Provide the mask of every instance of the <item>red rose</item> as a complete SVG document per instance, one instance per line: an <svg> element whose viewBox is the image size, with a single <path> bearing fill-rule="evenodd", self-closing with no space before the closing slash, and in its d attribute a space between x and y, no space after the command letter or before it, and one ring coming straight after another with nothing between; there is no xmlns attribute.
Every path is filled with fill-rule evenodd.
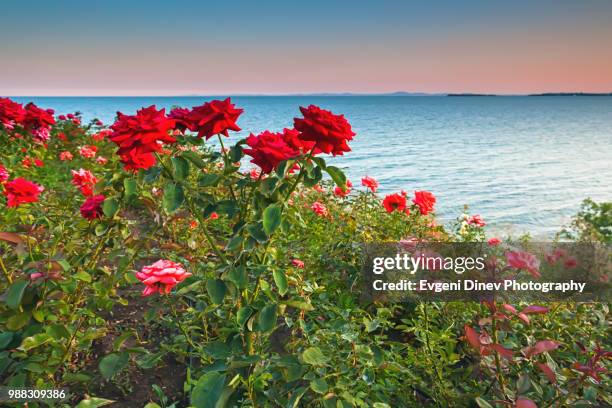
<svg viewBox="0 0 612 408"><path fill-rule="evenodd" d="M163 149L163 143L174 143L176 140L168 132L174 128L174 120L167 118L164 109L158 111L154 105L147 108L140 109L136 115L125 115L119 112L117 119L111 127L113 132L108 138L120 147L117 152L120 157L126 170L136 170L141 168L146 169L152 167L156 162L153 152L161 152Z"/></svg>
<svg viewBox="0 0 612 408"><path fill-rule="evenodd" d="M335 115L331 112L320 108L312 104L308 108L300 107L302 113L305 118L294 118L294 128L300 132L300 140L315 142L317 148L326 153L331 153L334 155L340 155L351 150L346 142L351 141L355 134L352 130L350 125L343 115Z"/></svg>
<svg viewBox="0 0 612 408"><path fill-rule="evenodd" d="M200 106L194 107L186 120L190 126L190 130L198 133L198 137L204 137L207 139L217 134L222 134L229 137L228 130L239 131L242 129L236 124L236 121L243 111L243 109L237 109L231 102L231 98L223 100L215 100L207 102Z"/></svg>
<svg viewBox="0 0 612 408"><path fill-rule="evenodd" d="M95 196L91 196L87 198L80 208L80 212L83 217L89 220L91 220L102 217L103 212L101 206L105 199L105 195L97 195Z"/></svg>
<svg viewBox="0 0 612 408"><path fill-rule="evenodd" d="M10 130L14 129L15 125L21 124L26 114L25 110L21 104L15 102L8 98L0 98L0 123L5 129Z"/></svg>
<svg viewBox="0 0 612 408"><path fill-rule="evenodd" d="M169 118L175 120L175 125L174 129L178 130L182 133L184 133L186 129L191 128L190 123L189 116L191 113L190 109L178 107L173 109L172 109L168 115Z"/></svg>
<svg viewBox="0 0 612 408"><path fill-rule="evenodd" d="M38 107L34 103L30 103L25 106L25 117L23 121L23 127L33 135L35 139L43 142L49 140L49 132L52 125L55 124L55 120L53 116L54 111L50 109L44 110Z"/></svg>
<svg viewBox="0 0 612 408"><path fill-rule="evenodd" d="M489 246L496 246L500 244L501 242L501 240L495 237L491 238L487 241L487 242Z"/></svg>
<svg viewBox="0 0 612 408"><path fill-rule="evenodd" d="M315 145L315 142L307 141L300 138L300 134L297 130L285 128L282 133L284 138L289 146L303 154L309 153ZM320 149L314 149L313 154L321 153Z"/></svg>
<svg viewBox="0 0 612 408"><path fill-rule="evenodd" d="M89 196L93 194L93 189L98 180L93 174L93 173L87 170L81 168L78 171L72 170L72 184L78 187L84 196Z"/></svg>
<svg viewBox="0 0 612 408"><path fill-rule="evenodd" d="M172 288L176 285L193 274L185 271L182 265L169 260L160 260L151 265L145 266L140 270L142 271L136 273L136 278L146 285L142 295L144 296L148 296L158 292L161 294L169 294Z"/></svg>
<svg viewBox="0 0 612 408"><path fill-rule="evenodd" d="M292 259L291 264L296 267L302 269L303 269L305 265L304 262L298 259Z"/></svg>
<svg viewBox="0 0 612 408"><path fill-rule="evenodd" d="M39 201L39 196L44 190L44 188L28 180L21 178L16 178L11 181L4 184L4 190L3 194L7 197L7 207L17 207L22 204Z"/></svg>
<svg viewBox="0 0 612 408"><path fill-rule="evenodd" d="M265 131L256 136L252 134L246 139L248 145L251 149L244 149L244 153L252 157L251 162L261 167L263 173L269 174L277 167L280 162L297 156L301 153L289 145L286 140L283 133L273 133L269 131Z"/></svg>
<svg viewBox="0 0 612 408"><path fill-rule="evenodd" d="M415 191L415 197L412 202L418 206L422 215L426 215L432 211L434 207L436 200L435 196L430 192L426 191Z"/></svg>
<svg viewBox="0 0 612 408"><path fill-rule="evenodd" d="M383 205L385 209L388 213L392 213L394 211L398 211L402 212L406 211L406 198L403 194L395 193L386 196L383 201Z"/></svg>
<svg viewBox="0 0 612 408"><path fill-rule="evenodd" d="M336 186L334 190L334 195L338 196L339 197L344 197L348 196L351 191L352 186L353 186L351 181L347 179L346 183L346 187L344 189L340 187Z"/></svg>
<svg viewBox="0 0 612 408"><path fill-rule="evenodd" d="M374 193L376 193L379 183L374 178L367 176L366 176L361 179L362 183L362 185L368 188Z"/></svg>

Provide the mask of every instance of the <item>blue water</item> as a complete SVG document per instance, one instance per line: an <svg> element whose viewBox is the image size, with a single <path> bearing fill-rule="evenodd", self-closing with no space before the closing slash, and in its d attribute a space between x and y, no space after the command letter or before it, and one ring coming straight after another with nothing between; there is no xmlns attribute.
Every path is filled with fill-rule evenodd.
<svg viewBox="0 0 612 408"><path fill-rule="evenodd" d="M394 191L424 189L434 192L438 199L437 210L442 220L447 221L457 216L465 204L470 205L470 214L480 213L496 233L517 233L528 232L537 237L551 237L577 210L581 201L588 196L596 200L612 200L612 97L379 97L375 96L351 97L288 96L284 97L234 97L234 102L245 110L238 123L244 130L237 137L247 136L247 131L279 130L292 125L292 118L299 115L298 106L312 103L345 115L357 134L351 145L353 151L344 156L331 159L334 164L344 168L356 186L365 173L378 179L383 193ZM14 98L22 102L33 101L41 106L53 108L59 113L81 111L85 120L97 117L110 124L117 110L132 114L140 107L153 104L169 108L176 105L189 107L203 103L207 99L200 97L110 97L42 98Z"/></svg>

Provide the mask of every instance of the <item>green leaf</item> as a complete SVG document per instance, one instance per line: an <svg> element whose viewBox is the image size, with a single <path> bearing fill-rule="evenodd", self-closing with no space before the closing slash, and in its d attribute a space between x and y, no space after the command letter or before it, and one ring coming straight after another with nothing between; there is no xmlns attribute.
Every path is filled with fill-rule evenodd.
<svg viewBox="0 0 612 408"><path fill-rule="evenodd" d="M328 359L322 352L318 347L310 347L305 350L302 354L302 358L304 362L311 365L322 366L327 363Z"/></svg>
<svg viewBox="0 0 612 408"><path fill-rule="evenodd" d="M236 235L230 239L226 246L226 251L233 251L239 248L240 248L241 245L244 239L241 235Z"/></svg>
<svg viewBox="0 0 612 408"><path fill-rule="evenodd" d="M124 178L124 186L125 196L126 198L130 198L136 195L137 191L137 183L135 179L130 178L126 178L125 180Z"/></svg>
<svg viewBox="0 0 612 408"><path fill-rule="evenodd" d="M26 288L28 283L24 280L15 280L9 288L7 292L6 299L6 303L8 307L14 310L18 308L21 303Z"/></svg>
<svg viewBox="0 0 612 408"><path fill-rule="evenodd" d="M260 223L253 224L249 224L246 228L250 236L257 241L261 243L265 242L269 239L265 232L263 226L263 222L258 222Z"/></svg>
<svg viewBox="0 0 612 408"><path fill-rule="evenodd" d="M522 395L527 393L526 392L530 389L531 385L531 382L529 376L530 375L524 374L519 377L516 384L517 388L517 393Z"/></svg>
<svg viewBox="0 0 612 408"><path fill-rule="evenodd" d="M13 339L13 333L11 332L4 332L0 333L0 350L4 350L11 343Z"/></svg>
<svg viewBox="0 0 612 408"><path fill-rule="evenodd" d="M276 285L281 296L285 295L288 289L288 284L286 276L284 270L275 270L273 273L273 277Z"/></svg>
<svg viewBox="0 0 612 408"><path fill-rule="evenodd" d="M79 272L73 275L73 276L75 279L89 283L92 282L92 278L91 275L84 271L79 271Z"/></svg>
<svg viewBox="0 0 612 408"><path fill-rule="evenodd" d="M152 402L150 402L146 404L143 408L161 408L161 406L156 403Z"/></svg>
<svg viewBox="0 0 612 408"><path fill-rule="evenodd" d="M246 268L244 264L243 264L231 269L228 274L228 278L231 282L235 284L237 288L242 289L246 287L248 278L247 272Z"/></svg>
<svg viewBox="0 0 612 408"><path fill-rule="evenodd" d="M64 325L58 324L54 324L47 327L46 332L48 335L57 340L64 338L68 339L70 338L70 334L66 327Z"/></svg>
<svg viewBox="0 0 612 408"><path fill-rule="evenodd" d="M114 198L108 198L103 201L102 208L103 212L106 217L111 218L116 214L119 208L119 202Z"/></svg>
<svg viewBox="0 0 612 408"><path fill-rule="evenodd" d="M325 394L328 391L329 387L326 381L322 378L318 378L310 382L310 388L317 393L321 394Z"/></svg>
<svg viewBox="0 0 612 408"><path fill-rule="evenodd" d="M111 378L120 371L126 366L129 360L129 354L126 352L119 353L115 353L109 354L102 358L99 364L99 370L105 379L109 379Z"/></svg>
<svg viewBox="0 0 612 408"><path fill-rule="evenodd" d="M96 408L108 405L113 403L116 401L102 398L94 397L90 397L88 398L80 401L78 405L77 404L75 408Z"/></svg>
<svg viewBox="0 0 612 408"><path fill-rule="evenodd" d="M165 209L169 212L173 212L177 210L182 204L184 200L184 194L183 187L179 184L169 183L164 187L163 205Z"/></svg>
<svg viewBox="0 0 612 408"><path fill-rule="evenodd" d="M235 163L239 162L242 158L244 154L243 155L243 150L242 146L238 144L238 145L233 146L230 148L229 157L232 162Z"/></svg>
<svg viewBox="0 0 612 408"><path fill-rule="evenodd" d="M226 292L226 288L225 284L222 280L218 279L208 279L206 283L206 288L209 295L213 303L218 304L222 304Z"/></svg>
<svg viewBox="0 0 612 408"><path fill-rule="evenodd" d="M298 309L307 311L311 311L314 310L314 306L310 303L306 301L297 299L293 299L285 302L283 303L289 306Z"/></svg>
<svg viewBox="0 0 612 408"><path fill-rule="evenodd" d="M30 320L30 314L25 312L23 313L17 313L8 318L6 322L6 328L12 331L16 331L26 325Z"/></svg>
<svg viewBox="0 0 612 408"><path fill-rule="evenodd" d="M475 400L475 401L480 408L492 408L494 407L485 400L480 397L476 397Z"/></svg>
<svg viewBox="0 0 612 408"><path fill-rule="evenodd" d="M189 174L189 162L182 157L172 157L171 161L173 165L175 178L179 180L183 180L187 178Z"/></svg>
<svg viewBox="0 0 612 408"><path fill-rule="evenodd" d="M187 159L188 160L197 167L201 169L205 167L206 167L206 163L203 160L196 152L192 151L184 151L181 156Z"/></svg>
<svg viewBox="0 0 612 408"><path fill-rule="evenodd" d="M213 372L209 372L200 377L192 391L191 396L191 405L197 408L215 408L219 400L221 399L225 383L225 376L218 372L214 371Z"/></svg>
<svg viewBox="0 0 612 408"><path fill-rule="evenodd" d="M338 187L344 188L346 185L346 177L344 173L338 167L332 166L328 166L324 169L330 176Z"/></svg>
<svg viewBox="0 0 612 408"><path fill-rule="evenodd" d="M252 308L248 306L243 306L245 307L242 307L238 310L236 319L239 326L244 326L244 325L252 314L253 313L253 309Z"/></svg>
<svg viewBox="0 0 612 408"><path fill-rule="evenodd" d="M39 333L29 337L27 337L24 339L19 347L19 350L28 351L35 348L47 343L52 340L46 333Z"/></svg>
<svg viewBox="0 0 612 408"><path fill-rule="evenodd" d="M217 211L220 213L227 214L230 218L234 216L235 214L239 212L239 209L235 201L231 200L222 200L217 203Z"/></svg>
<svg viewBox="0 0 612 408"><path fill-rule="evenodd" d="M162 168L158 166L155 166L143 171L144 176L143 179L144 182L149 184L154 182L160 176L162 172Z"/></svg>
<svg viewBox="0 0 612 408"><path fill-rule="evenodd" d="M264 332L271 331L275 327L277 319L277 308L275 304L271 305L268 305L261 309L259 313L258 320L258 326L260 331Z"/></svg>
<svg viewBox="0 0 612 408"><path fill-rule="evenodd" d="M206 174L202 174L198 179L198 184L202 187L209 187L214 186L219 182L220 178L220 176L216 174L212 174L208 173Z"/></svg>
<svg viewBox="0 0 612 408"><path fill-rule="evenodd" d="M277 204L272 204L266 208L263 213L263 228L267 235L271 234L280 226L282 218L281 213L281 207Z"/></svg>

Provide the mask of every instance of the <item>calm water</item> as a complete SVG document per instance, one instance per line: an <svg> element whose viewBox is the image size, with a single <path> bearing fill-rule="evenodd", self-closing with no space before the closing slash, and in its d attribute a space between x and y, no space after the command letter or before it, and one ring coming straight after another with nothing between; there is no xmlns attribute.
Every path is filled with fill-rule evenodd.
<svg viewBox="0 0 612 408"><path fill-rule="evenodd" d="M480 213L495 231L517 233L528 231L539 237L551 236L575 213L584 198L590 197L596 200L612 200L612 97L378 97L374 96L348 97L289 96L285 97L237 97L232 99L246 111L239 121L241 127L249 131L276 130L292 126L292 117L299 115L298 106L313 103L346 116L357 134L351 145L353 151L345 156L331 159L337 165L343 167L356 186L362 175L367 174L380 180L383 192L426 189L435 193L438 198L438 214L447 221L457 216L465 203L470 206L470 213ZM174 105L189 107L203 103L204 97L131 97L127 98L87 97L83 98L15 98L24 102L32 100L40 106L54 108L57 113L80 111L86 120L97 117L110 124L117 110L132 114L137 108L153 104L169 108Z"/></svg>

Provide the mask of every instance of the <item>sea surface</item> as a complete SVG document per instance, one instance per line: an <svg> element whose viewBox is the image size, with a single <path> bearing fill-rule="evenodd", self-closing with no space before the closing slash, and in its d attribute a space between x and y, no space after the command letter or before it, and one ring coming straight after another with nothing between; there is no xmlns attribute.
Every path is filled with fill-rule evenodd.
<svg viewBox="0 0 612 408"><path fill-rule="evenodd" d="M382 194L397 191L430 190L438 197L437 212L442 221L449 222L458 216L467 204L471 214L480 214L495 233L517 235L526 231L536 238L551 238L576 213L582 200L589 197L595 200L612 200L612 97L565 96L543 97L465 97L321 96L242 96L231 99L245 110L238 123L245 130L232 138L245 137L249 131L277 130L292 126L292 118L299 115L298 107L313 104L344 114L357 134L351 144L352 152L328 160L344 169L354 185L359 185L361 176L368 174L379 180ZM85 120L99 118L107 124L112 123L117 110L131 115L140 107L152 105L169 108L176 106L190 107L201 104L212 97L21 97L16 99L22 102L33 101L41 106L55 109L57 113L81 112Z"/></svg>

